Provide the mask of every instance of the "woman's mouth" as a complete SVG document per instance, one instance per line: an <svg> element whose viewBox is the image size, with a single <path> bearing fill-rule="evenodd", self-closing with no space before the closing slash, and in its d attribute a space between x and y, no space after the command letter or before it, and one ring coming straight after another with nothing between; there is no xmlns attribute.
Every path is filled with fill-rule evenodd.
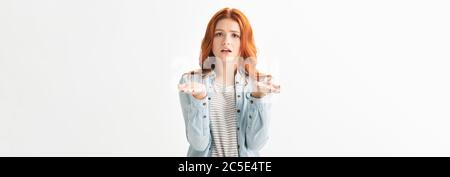
<svg viewBox="0 0 450 177"><path fill-rule="evenodd" d="M221 52L224 53L230 53L233 52L229 49L222 49Z"/></svg>

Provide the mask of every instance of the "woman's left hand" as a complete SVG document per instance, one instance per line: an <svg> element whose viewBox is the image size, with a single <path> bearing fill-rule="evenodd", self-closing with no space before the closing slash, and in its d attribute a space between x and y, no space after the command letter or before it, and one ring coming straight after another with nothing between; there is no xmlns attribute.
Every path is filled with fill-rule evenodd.
<svg viewBox="0 0 450 177"><path fill-rule="evenodd" d="M274 93L280 93L280 85L278 85L271 82L273 81L265 81L267 82L261 81L255 81L256 83L252 93L250 94L254 97L259 98L266 96L267 94Z"/></svg>

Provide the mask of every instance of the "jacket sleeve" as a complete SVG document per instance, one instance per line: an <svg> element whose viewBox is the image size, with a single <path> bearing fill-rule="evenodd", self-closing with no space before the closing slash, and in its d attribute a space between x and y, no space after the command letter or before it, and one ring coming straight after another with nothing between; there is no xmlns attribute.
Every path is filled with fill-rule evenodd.
<svg viewBox="0 0 450 177"><path fill-rule="evenodd" d="M207 100L207 95L203 100L199 100L193 97L192 94L188 93L179 92L179 96L183 115L184 119L187 139L192 148L198 151L204 151L208 147L211 140L210 130L209 125L209 112ZM179 84L186 83L185 77L181 77Z"/></svg>
<svg viewBox="0 0 450 177"><path fill-rule="evenodd" d="M247 121L246 140L246 145L248 149L258 151L265 145L269 137L268 135L270 112L271 105L270 100L271 95L270 94L261 98L255 98L251 96L251 93L246 93L246 97L248 98L248 102L247 107L248 112L246 116Z"/></svg>

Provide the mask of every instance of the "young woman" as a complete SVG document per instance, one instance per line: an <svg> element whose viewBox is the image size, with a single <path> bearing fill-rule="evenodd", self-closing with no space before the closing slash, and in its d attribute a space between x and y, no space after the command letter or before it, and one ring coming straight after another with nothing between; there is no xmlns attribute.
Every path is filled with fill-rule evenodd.
<svg viewBox="0 0 450 177"><path fill-rule="evenodd" d="M268 129L270 102L269 98L272 93L278 93L280 87L271 83L270 76L263 74L256 70L256 48L254 42L252 29L248 20L242 12L236 9L224 8L216 13L209 22L201 46L200 63L201 69L183 74L178 86L181 105L185 123L187 139L190 145L187 156L211 156L216 157L259 156L259 151L265 144L268 139Z"/></svg>

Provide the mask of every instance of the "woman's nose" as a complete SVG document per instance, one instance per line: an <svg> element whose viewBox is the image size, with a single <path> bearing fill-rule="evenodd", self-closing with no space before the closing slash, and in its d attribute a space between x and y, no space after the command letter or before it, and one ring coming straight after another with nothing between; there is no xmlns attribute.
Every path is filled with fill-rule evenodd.
<svg viewBox="0 0 450 177"><path fill-rule="evenodd" d="M224 45L230 45L231 43L230 42L230 38L226 36L224 39L223 44Z"/></svg>
<svg viewBox="0 0 450 177"><path fill-rule="evenodd" d="M231 44L229 40L225 39L223 42L223 45L230 45Z"/></svg>

